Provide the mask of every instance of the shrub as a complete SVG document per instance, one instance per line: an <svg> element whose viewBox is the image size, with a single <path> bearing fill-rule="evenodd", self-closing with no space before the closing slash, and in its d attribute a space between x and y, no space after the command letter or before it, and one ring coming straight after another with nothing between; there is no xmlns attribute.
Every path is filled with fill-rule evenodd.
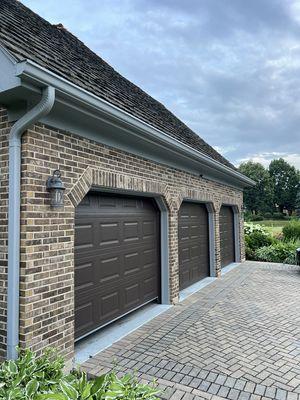
<svg viewBox="0 0 300 400"><path fill-rule="evenodd" d="M245 236L245 244L246 258L250 260L255 260L255 251L260 248L263 247L270 246L274 241L274 239L270 236L272 235L267 235L263 232L255 231L251 233L246 235Z"/></svg>
<svg viewBox="0 0 300 400"><path fill-rule="evenodd" d="M252 221L262 221L264 219L262 215L252 214L252 213L248 211L244 213L244 220L247 221L251 222Z"/></svg>
<svg viewBox="0 0 300 400"><path fill-rule="evenodd" d="M246 241L245 244L245 251L246 259L249 260L255 260L255 251L250 248L247 243Z"/></svg>
<svg viewBox="0 0 300 400"><path fill-rule="evenodd" d="M250 233L258 232L262 233L267 236L269 235L269 234L268 230L264 227L258 224L248 223L250 222L245 222L244 225L244 231L245 235L252 234Z"/></svg>
<svg viewBox="0 0 300 400"><path fill-rule="evenodd" d="M270 236L272 235L267 235L263 232L254 231L254 232L245 236L245 241L248 246L250 249L255 250L261 247L267 246L271 245L274 241L274 239Z"/></svg>
<svg viewBox="0 0 300 400"><path fill-rule="evenodd" d="M8 361L2 364L0 370L0 399L34 399L33 395L37 394L37 391L44 392L48 392L53 386L58 385L63 376L62 370L64 366L63 359L60 357L54 357L54 350L46 350L43 356L37 358L34 353L28 350L20 352L19 360L13 361Z"/></svg>
<svg viewBox="0 0 300 400"><path fill-rule="evenodd" d="M264 219L272 219L273 218L273 214L271 212L267 212L263 215Z"/></svg>
<svg viewBox="0 0 300 400"><path fill-rule="evenodd" d="M154 385L148 385L140 384L134 376L128 374L120 378L113 372L101 376L93 380L88 380L86 374L83 372L76 371L64 376L63 371L64 364L61 357L54 356L54 352L48 350L42 357L37 358L35 354L29 350L21 351L17 361L7 361L0 366L0 400L7 400L102 400L106 399L115 400L123 399L138 400L158 400L157 395L159 392Z"/></svg>
<svg viewBox="0 0 300 400"><path fill-rule="evenodd" d="M278 212L277 212L273 214L273 219L278 220L288 219L288 216L287 218L286 214Z"/></svg>
<svg viewBox="0 0 300 400"><path fill-rule="evenodd" d="M263 221L263 219L264 219L262 215L252 215L251 220L254 221Z"/></svg>
<svg viewBox="0 0 300 400"><path fill-rule="evenodd" d="M288 222L286 226L284 226L282 232L283 232L284 240L296 240L300 239L300 220L290 220L292 221Z"/></svg>
<svg viewBox="0 0 300 400"><path fill-rule="evenodd" d="M255 257L258 261L262 261L282 263L296 264L296 248L300 246L300 242L278 242L269 246L265 246L260 248L255 251Z"/></svg>
<svg viewBox="0 0 300 400"><path fill-rule="evenodd" d="M244 223L245 240L245 244L246 258L250 260L255 260L255 251L259 248L264 246L268 246L274 242L274 240L270 234L265 228L260 225L249 223Z"/></svg>

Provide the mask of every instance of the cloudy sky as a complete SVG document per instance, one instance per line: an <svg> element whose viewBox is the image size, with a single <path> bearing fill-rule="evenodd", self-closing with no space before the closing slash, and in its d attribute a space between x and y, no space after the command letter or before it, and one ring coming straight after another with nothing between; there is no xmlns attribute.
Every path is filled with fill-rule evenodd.
<svg viewBox="0 0 300 400"><path fill-rule="evenodd" d="M267 164L271 159L282 157L300 169L300 0L99 0L22 0L23 3L52 23L61 23L123 75L135 83L164 104L196 132L236 165L245 160L252 159Z"/></svg>

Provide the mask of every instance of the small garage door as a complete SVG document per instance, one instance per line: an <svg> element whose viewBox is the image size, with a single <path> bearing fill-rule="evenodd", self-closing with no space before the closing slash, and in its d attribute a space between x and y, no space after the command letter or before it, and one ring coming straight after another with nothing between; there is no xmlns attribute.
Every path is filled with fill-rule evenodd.
<svg viewBox="0 0 300 400"><path fill-rule="evenodd" d="M232 207L228 206L222 206L220 212L220 237L221 259L221 267L224 267L229 264L235 261L235 256L234 233L234 216L233 212Z"/></svg>
<svg viewBox="0 0 300 400"><path fill-rule="evenodd" d="M75 229L75 337L79 338L152 300L158 299L160 290L160 253L159 212L154 200L150 199L91 193L87 195L76 210Z"/></svg>
<svg viewBox="0 0 300 400"><path fill-rule="evenodd" d="M179 215L179 285L181 290L200 280L209 275L209 241L208 218L208 213L205 205L187 202L183 202L180 208Z"/></svg>

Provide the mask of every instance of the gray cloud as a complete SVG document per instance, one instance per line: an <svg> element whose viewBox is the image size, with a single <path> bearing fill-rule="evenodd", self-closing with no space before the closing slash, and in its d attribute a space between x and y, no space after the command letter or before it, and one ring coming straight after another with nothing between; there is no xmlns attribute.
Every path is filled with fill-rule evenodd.
<svg viewBox="0 0 300 400"><path fill-rule="evenodd" d="M201 136L235 163L251 158L260 159L267 163L271 156L282 155L296 165L300 164L300 43L300 8L297 0L200 0L88 0L43 0L22 0L25 4L53 23L61 22L103 58L125 76L162 102Z"/></svg>

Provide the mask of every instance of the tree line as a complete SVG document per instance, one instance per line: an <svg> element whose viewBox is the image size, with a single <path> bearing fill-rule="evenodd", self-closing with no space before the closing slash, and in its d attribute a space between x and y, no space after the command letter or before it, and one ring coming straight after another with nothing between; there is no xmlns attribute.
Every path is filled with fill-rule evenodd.
<svg viewBox="0 0 300 400"><path fill-rule="evenodd" d="M239 171L256 182L256 186L250 188L246 188L244 192L244 207L253 214L261 214L277 212L283 213L286 209L290 216L295 210L300 209L300 171L281 158L272 161L267 169L262 164L250 161L240 164Z"/></svg>

